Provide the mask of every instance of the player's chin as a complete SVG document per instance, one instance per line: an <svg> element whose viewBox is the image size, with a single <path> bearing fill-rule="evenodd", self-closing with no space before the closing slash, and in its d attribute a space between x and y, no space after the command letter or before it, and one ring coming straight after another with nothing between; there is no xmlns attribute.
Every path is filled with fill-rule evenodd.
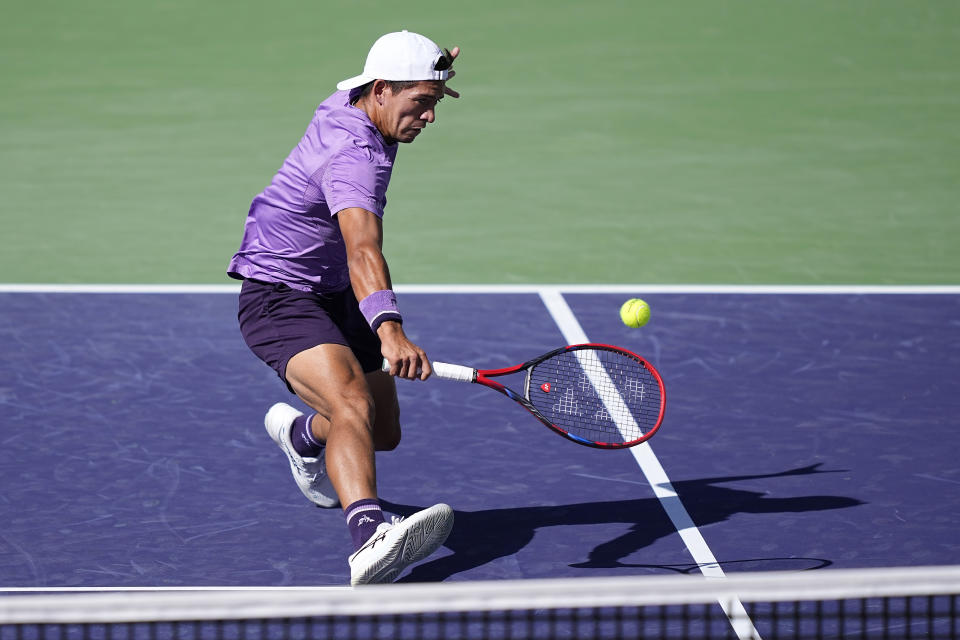
<svg viewBox="0 0 960 640"><path fill-rule="evenodd" d="M410 128L404 132L404 135L397 139L401 142L407 143L411 142L419 136L422 132L424 128Z"/></svg>

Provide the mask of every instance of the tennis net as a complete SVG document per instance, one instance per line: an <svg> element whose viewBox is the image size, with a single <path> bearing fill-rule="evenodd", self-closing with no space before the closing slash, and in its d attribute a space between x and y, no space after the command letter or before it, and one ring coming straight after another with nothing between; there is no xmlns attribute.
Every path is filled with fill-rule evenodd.
<svg viewBox="0 0 960 640"><path fill-rule="evenodd" d="M741 573L719 579L682 575L384 585L355 588L278 588L101 590L64 593L6 592L0 599L0 640L25 640L55 638L112 639L254 640L311 638L350 639L402 638L482 640L534 638L663 638L732 639L783 638L957 638L960 634L957 612L960 596L960 568L946 567Z"/></svg>

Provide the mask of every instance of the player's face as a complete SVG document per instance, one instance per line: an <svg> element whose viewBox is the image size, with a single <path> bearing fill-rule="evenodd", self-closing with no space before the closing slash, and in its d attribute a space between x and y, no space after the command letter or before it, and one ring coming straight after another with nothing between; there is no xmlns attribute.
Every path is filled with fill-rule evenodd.
<svg viewBox="0 0 960 640"><path fill-rule="evenodd" d="M440 81L424 81L393 94L389 87L385 89L381 125L381 133L389 140L408 143L413 141L429 123L434 123L436 116L436 108L444 93L444 83Z"/></svg>

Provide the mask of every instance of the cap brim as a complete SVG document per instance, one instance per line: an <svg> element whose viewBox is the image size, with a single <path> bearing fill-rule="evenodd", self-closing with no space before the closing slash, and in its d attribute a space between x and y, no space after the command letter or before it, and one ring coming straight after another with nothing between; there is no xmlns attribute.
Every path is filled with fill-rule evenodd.
<svg viewBox="0 0 960 640"><path fill-rule="evenodd" d="M362 74L339 82L336 86L338 90L350 90L359 87L372 81L373 79Z"/></svg>

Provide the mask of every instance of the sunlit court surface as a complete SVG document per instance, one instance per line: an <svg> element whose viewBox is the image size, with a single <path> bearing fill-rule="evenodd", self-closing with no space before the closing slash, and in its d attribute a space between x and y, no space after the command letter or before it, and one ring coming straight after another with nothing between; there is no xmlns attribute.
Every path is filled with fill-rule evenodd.
<svg viewBox="0 0 960 640"><path fill-rule="evenodd" d="M400 288L409 330L434 359L484 368L505 367L576 339L622 345L647 357L664 376L669 401L664 426L648 444L702 538L702 546L686 546L633 451L596 451L556 437L513 402L481 388L444 381L399 382L404 428L402 447L378 456L380 492L389 510L398 515L443 500L456 509L456 527L443 551L405 574L403 581L475 580L696 572L708 552L725 572L949 564L957 554L957 435L960 296L956 293L743 292L637 292L652 304L655 318L641 330L621 326L616 310L625 293L529 288L423 290ZM277 377L249 353L233 329L236 301L230 292L154 293L2 292L3 407L5 412L2 581L6 587L302 585L344 584L348 541L339 512L317 509L302 499L261 424L266 407L290 396ZM555 316L544 300L564 303L570 317Z"/></svg>
<svg viewBox="0 0 960 640"><path fill-rule="evenodd" d="M379 483L386 510L400 516L444 500L455 508L455 529L440 552L401 575L400 583L675 575L722 575L953 564L957 551L956 415L960 415L960 386L953 372L960 361L960 293L950 288L512 287L417 287L399 287L410 331L434 359L484 368L507 366L563 344L587 341L621 345L647 357L664 376L669 401L663 427L647 444L621 451L597 451L557 437L510 400L475 386L440 380L399 383L405 437L397 451L378 454ZM334 587L346 584L348 541L340 512L317 509L301 497L261 423L266 407L289 396L279 379L251 355L233 331L236 301L232 287L9 287L1 294L5 447L1 586L16 590L196 587ZM633 330L619 323L618 305L628 294L643 295L655 311L648 326Z"/></svg>

